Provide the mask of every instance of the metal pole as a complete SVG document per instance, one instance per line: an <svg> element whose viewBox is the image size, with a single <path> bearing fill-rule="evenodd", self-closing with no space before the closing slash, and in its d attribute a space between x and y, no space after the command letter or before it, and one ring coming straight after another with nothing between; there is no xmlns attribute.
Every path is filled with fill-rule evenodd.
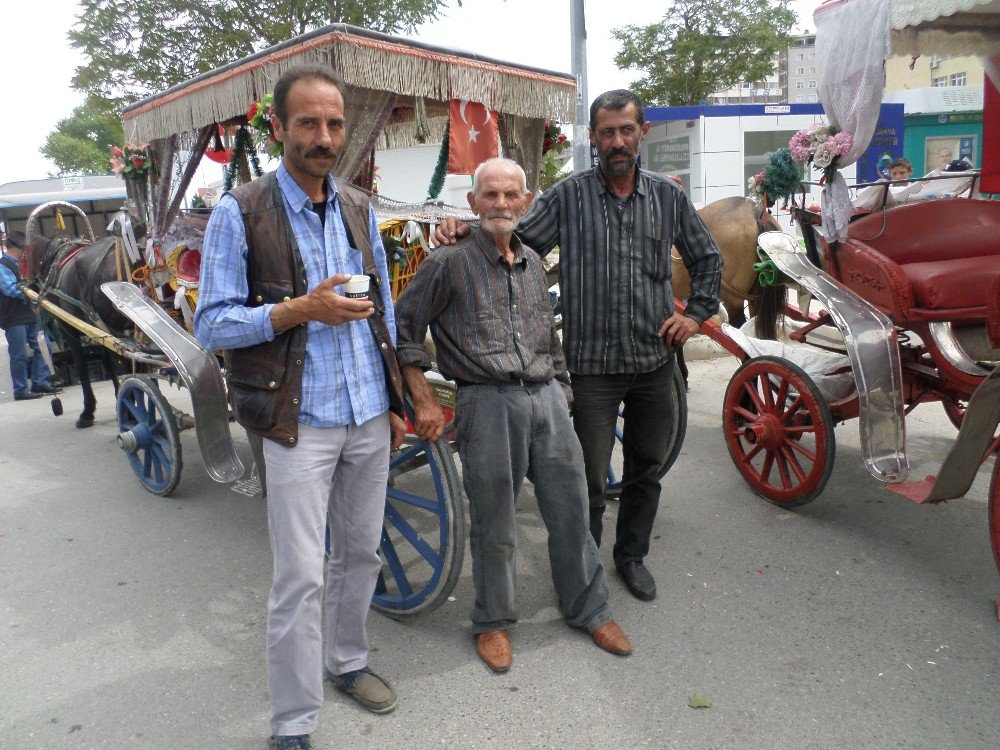
<svg viewBox="0 0 1000 750"><path fill-rule="evenodd" d="M589 106L587 82L586 32L584 0L570 0L571 30L571 60L572 72L576 80L576 114L573 133L573 171L588 169L591 163L590 146L588 132Z"/></svg>

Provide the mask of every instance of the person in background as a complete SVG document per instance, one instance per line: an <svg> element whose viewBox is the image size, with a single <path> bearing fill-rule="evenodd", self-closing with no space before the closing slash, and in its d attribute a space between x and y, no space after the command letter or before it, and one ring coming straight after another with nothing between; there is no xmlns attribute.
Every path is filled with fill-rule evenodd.
<svg viewBox="0 0 1000 750"><path fill-rule="evenodd" d="M904 181L908 181L912 175L914 170L910 161L904 157L898 157L891 162L890 167L890 178L892 182Z"/></svg>
<svg viewBox="0 0 1000 750"><path fill-rule="evenodd" d="M509 159L489 159L477 167L468 201L481 226L455 246L441 249L426 258L397 302L398 355L415 407L417 436L430 441L440 438L445 425L445 417L423 373L432 364L423 344L430 326L441 373L459 384L456 406L458 441L465 491L469 501L475 603L471 615L477 652L492 670L503 673L511 667L513 653L508 630L516 623L516 499L525 477L530 473L541 516L547 529L549 557L560 608L569 625L588 631L598 646L617 655L630 655L633 646L610 614L607 585L597 546L588 532L588 504L581 449L570 420L568 404L570 392L561 345L554 325L541 258L512 234L531 201L522 167Z"/></svg>
<svg viewBox="0 0 1000 750"><path fill-rule="evenodd" d="M0 327L4 330L7 342L14 399L18 401L40 398L44 395L57 393L60 389L53 386L50 373L41 352L37 318L20 286L23 281L20 268L20 261L26 246L24 233L14 229L7 237L7 246L0 258ZM28 353L29 347L32 354L29 374Z"/></svg>
<svg viewBox="0 0 1000 750"><path fill-rule="evenodd" d="M279 169L225 194L213 212L205 236L195 335L207 348L227 350L227 377L239 423L263 439L267 489L268 526L275 574L268 602L267 651L272 750L309 749L324 699L324 678L373 713L390 713L398 704L394 687L370 669L366 619L381 565L378 551L384 512L390 450L403 440L402 381L394 354L395 327L386 259L375 216L366 196L330 174L346 139L344 85L327 65L289 67L275 84L272 130L285 149ZM368 299L344 296L341 284L367 273L372 281ZM330 559L324 564L326 528L330 535Z"/></svg>
<svg viewBox="0 0 1000 750"><path fill-rule="evenodd" d="M676 349L696 333L703 322L718 310L722 260L719 250L682 188L669 178L637 168L640 143L649 131L640 99L630 90L614 90L599 95L590 106L590 140L597 150L599 166L572 174L544 192L520 221L515 232L520 241L543 255L559 246L564 349L573 392L573 424L583 450L589 498L591 533L599 546L602 538L608 465L612 454L620 406L624 405L623 440L624 469L613 555L615 566L631 594L644 601L656 597L655 579L644 565L661 491L659 473L669 444ZM675 245L691 276L691 292L684 314L675 310L670 278L671 248ZM450 216L437 229L436 240L451 245L469 229Z"/></svg>

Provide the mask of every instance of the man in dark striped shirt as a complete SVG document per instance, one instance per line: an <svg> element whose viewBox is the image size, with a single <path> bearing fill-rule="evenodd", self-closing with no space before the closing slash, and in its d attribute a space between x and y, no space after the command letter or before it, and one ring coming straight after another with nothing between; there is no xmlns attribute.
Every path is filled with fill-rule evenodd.
<svg viewBox="0 0 1000 750"><path fill-rule="evenodd" d="M463 480L470 507L473 574L476 596L471 616L478 654L494 671L505 672L513 661L508 629L516 622L515 595L516 526L514 504L524 477L530 472L539 509L549 534L549 552L554 584L562 612L568 624L589 631L599 647L621 656L631 652L631 643L611 617L606 579L597 546L588 532L588 505L582 453L569 416L565 365L548 298L540 256L514 238L513 231L531 200L521 167L508 159L490 159L475 171L469 205L481 218L481 226L455 247L441 248L424 260L396 306L398 358L413 399L417 436L434 441L443 433L445 418L422 372L431 365L423 344L429 326L434 337L440 372L459 384L456 415Z"/></svg>
<svg viewBox="0 0 1000 750"><path fill-rule="evenodd" d="M638 147L648 130L640 100L629 90L616 90L599 95L590 108L590 137L599 155L599 167L573 174L543 193L517 227L517 237L543 255L558 245L563 316L563 346L574 393L573 422L585 455L592 533L597 544L601 542L607 477L619 407L624 403L624 472L613 559L629 590L643 601L655 598L655 581L644 565L660 493L659 471L668 445L676 351L718 309L722 262L718 249L684 192L671 180L637 168ZM690 273L692 290L684 315L675 311L670 280L672 245L677 248ZM451 218L438 228L437 240L448 245L467 230Z"/></svg>

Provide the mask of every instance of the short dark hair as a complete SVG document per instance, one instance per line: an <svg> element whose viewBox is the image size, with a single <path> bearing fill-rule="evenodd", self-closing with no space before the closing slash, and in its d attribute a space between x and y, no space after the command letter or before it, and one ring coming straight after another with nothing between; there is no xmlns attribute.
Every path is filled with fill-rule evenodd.
<svg viewBox="0 0 1000 750"><path fill-rule="evenodd" d="M913 168L911 162L907 158L903 157L898 157L892 161L890 165L890 169L899 167L913 171Z"/></svg>
<svg viewBox="0 0 1000 750"><path fill-rule="evenodd" d="M294 84L301 80L316 80L323 81L335 87L344 96L344 82L330 67L318 64L308 64L295 66L286 70L279 78L275 84L273 95L274 112L283 126L287 124L287 97Z"/></svg>
<svg viewBox="0 0 1000 750"><path fill-rule="evenodd" d="M22 250L27 248L27 243L25 233L19 230L11 230L7 235L7 244Z"/></svg>
<svg viewBox="0 0 1000 750"><path fill-rule="evenodd" d="M596 125L596 116L599 109L619 110L627 107L630 103L635 105L639 126L643 125L645 121L642 101L633 91L625 89L618 89L605 92L596 97L590 107L590 118L589 127L593 131Z"/></svg>

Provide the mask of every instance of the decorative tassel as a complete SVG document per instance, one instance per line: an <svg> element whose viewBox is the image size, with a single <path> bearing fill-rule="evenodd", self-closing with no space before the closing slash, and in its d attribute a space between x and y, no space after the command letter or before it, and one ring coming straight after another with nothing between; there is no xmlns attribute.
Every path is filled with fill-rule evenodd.
<svg viewBox="0 0 1000 750"><path fill-rule="evenodd" d="M55 223L57 230L61 231L65 231L66 229L64 218L60 210L57 208L55 211Z"/></svg>

